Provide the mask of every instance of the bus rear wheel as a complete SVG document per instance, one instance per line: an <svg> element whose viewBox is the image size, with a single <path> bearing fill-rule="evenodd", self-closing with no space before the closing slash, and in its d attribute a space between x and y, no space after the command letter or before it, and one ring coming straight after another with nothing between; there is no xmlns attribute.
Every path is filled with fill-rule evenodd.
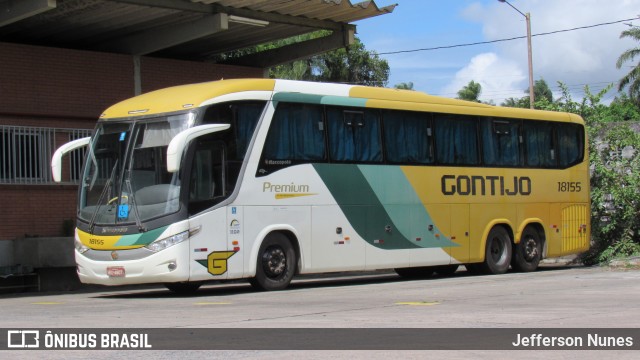
<svg viewBox="0 0 640 360"><path fill-rule="evenodd" d="M260 248L257 261L256 276L249 280L252 286L258 290L269 291L285 289L290 283L295 272L296 256L290 241L284 234L278 233L272 233L266 237Z"/></svg>
<svg viewBox="0 0 640 360"><path fill-rule="evenodd" d="M507 272L511 261L512 253L512 245L510 236L506 229L501 226L494 226L491 230L488 235L486 243L485 256L485 260L482 264L483 272L487 274L502 274Z"/></svg>
<svg viewBox="0 0 640 360"><path fill-rule="evenodd" d="M523 232L520 242L514 246L513 260L511 264L515 271L528 272L535 271L537 268L541 259L542 254L542 243L539 235L537 231L531 227L527 227Z"/></svg>

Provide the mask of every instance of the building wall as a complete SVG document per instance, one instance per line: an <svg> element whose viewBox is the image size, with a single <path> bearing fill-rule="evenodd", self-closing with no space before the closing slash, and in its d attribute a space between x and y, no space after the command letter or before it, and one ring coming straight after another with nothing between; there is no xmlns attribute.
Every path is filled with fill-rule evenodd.
<svg viewBox="0 0 640 360"><path fill-rule="evenodd" d="M12 126L65 129L92 129L102 111L113 103L133 96L135 92L134 69L134 57L125 55L32 46L0 42L0 126ZM65 225L75 220L77 186L70 184L9 184L0 182L0 241L30 237L50 237L65 236ZM140 60L141 90L145 92L168 86L216 80L224 78L263 77L263 69L143 57ZM65 142L66 138L56 133L54 142L56 147ZM5 146L0 151L7 151Z"/></svg>

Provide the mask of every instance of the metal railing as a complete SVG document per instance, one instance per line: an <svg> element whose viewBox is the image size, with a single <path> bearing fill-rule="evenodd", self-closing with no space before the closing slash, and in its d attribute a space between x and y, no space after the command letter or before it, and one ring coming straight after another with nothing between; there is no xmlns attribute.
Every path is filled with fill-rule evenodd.
<svg viewBox="0 0 640 360"><path fill-rule="evenodd" d="M35 127L12 126L0 125L0 184L53 184L50 164L52 155L56 148L66 142L91 135L92 130L86 129L70 129ZM69 176L64 179L64 183L78 183L81 176L82 161L84 157L85 148L72 151L65 160L68 165Z"/></svg>

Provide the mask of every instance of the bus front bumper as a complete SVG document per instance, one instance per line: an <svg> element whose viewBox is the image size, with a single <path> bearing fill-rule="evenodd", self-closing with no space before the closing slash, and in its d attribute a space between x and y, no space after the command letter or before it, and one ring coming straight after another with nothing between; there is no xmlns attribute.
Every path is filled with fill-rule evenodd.
<svg viewBox="0 0 640 360"><path fill-rule="evenodd" d="M155 283L183 282L189 280L190 267L189 260L189 242L187 241L158 252L141 259L129 260L97 261L89 258L76 250L75 256L78 276L81 282L87 284L96 284L112 286L136 284ZM118 253L127 252L122 250Z"/></svg>

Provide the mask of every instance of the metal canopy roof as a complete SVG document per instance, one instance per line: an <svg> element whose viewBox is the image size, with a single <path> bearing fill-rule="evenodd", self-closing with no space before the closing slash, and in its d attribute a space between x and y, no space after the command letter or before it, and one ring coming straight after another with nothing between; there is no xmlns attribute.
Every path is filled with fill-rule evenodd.
<svg viewBox="0 0 640 360"><path fill-rule="evenodd" d="M352 22L392 12L396 5L379 8L373 0L355 4L348 0L0 0L0 41L67 48L121 53L135 55L144 55L201 61L214 61L227 52L323 29L332 31L331 35L265 52L258 56L234 59L232 63L262 67L267 67L314 55L350 44L353 40L354 26Z"/></svg>

